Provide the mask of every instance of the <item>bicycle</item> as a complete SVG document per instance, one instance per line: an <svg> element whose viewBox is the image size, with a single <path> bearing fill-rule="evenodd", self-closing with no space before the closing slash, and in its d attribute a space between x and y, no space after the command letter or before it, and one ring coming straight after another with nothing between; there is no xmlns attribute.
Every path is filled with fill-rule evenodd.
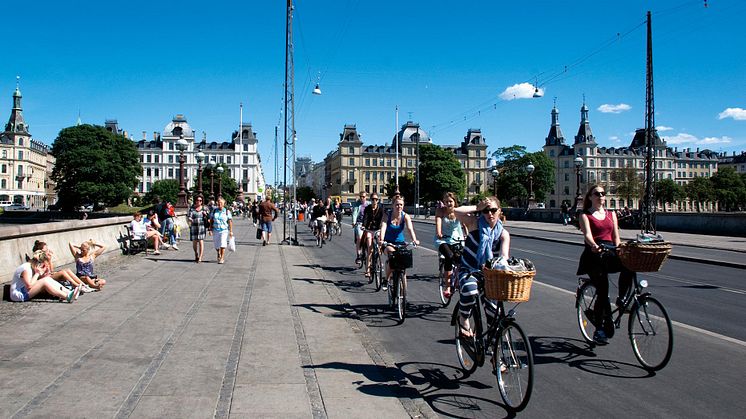
<svg viewBox="0 0 746 419"><path fill-rule="evenodd" d="M446 272L445 267L445 258L439 251L439 292L440 300L444 307L447 307L450 303L451 299L457 288L456 284L458 276L458 272L460 265L461 254L463 250L463 241L450 245L453 252L453 259L452 261L453 267L450 278L450 284L451 294L447 296L444 294L446 277L445 276Z"/></svg>
<svg viewBox="0 0 746 419"><path fill-rule="evenodd" d="M389 257L388 262L391 272L391 281L385 279L388 301L390 307L396 307L397 316L400 322L404 322L406 315L406 292L407 288L406 281L406 269L410 268L413 266L411 249L417 246L413 242L401 244L390 243L383 241L381 246L384 248L388 246L393 247L394 251Z"/></svg>
<svg viewBox="0 0 746 419"><path fill-rule="evenodd" d="M380 251L380 246L379 242L380 232L376 230L373 236L373 242L371 252L371 256L370 271L371 275L370 282L375 283L375 290L380 291L382 287L383 277L384 273Z"/></svg>
<svg viewBox="0 0 746 419"><path fill-rule="evenodd" d="M628 335L635 357L647 371L657 371L665 367L669 361L673 351L673 337L671 321L666 310L660 302L645 290L648 285L647 280L639 280L635 273L632 286L611 313L614 329L620 329L622 316L629 312L628 325ZM596 344L593 339L593 329L599 326L602 319L597 319L594 310L597 297L596 287L588 277L579 277L575 303L579 328L584 340L594 348ZM615 245L602 245L602 254L615 251Z"/></svg>
<svg viewBox="0 0 746 419"><path fill-rule="evenodd" d="M335 235L339 235L339 223L335 220L331 220L333 221L327 221L328 240L331 241L333 236Z"/></svg>
<svg viewBox="0 0 746 419"><path fill-rule="evenodd" d="M322 248L325 243L325 239L324 239L326 227L325 220L317 218L314 223L314 234L316 237L316 242L318 247Z"/></svg>
<svg viewBox="0 0 746 419"><path fill-rule="evenodd" d="M484 294L484 275L481 271L472 273L478 280L479 296L471 311L471 315L466 321L472 326L473 336L462 335L459 318L460 302L455 305L450 324L455 326L456 350L460 365L467 374L471 374L479 367L484 365L488 346L491 350L491 362L492 370L496 377L500 394L506 405L515 412L525 408L529 401L533 386L533 355L530 343L526 335L515 319L515 314L518 303L511 309L506 312L503 301L488 300ZM496 314L489 320L487 330L483 331L483 304Z"/></svg>

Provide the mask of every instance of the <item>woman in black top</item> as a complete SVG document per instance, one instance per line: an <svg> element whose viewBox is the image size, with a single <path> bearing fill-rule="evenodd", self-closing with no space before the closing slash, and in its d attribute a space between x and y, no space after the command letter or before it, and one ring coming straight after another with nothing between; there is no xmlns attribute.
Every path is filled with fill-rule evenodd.
<svg viewBox="0 0 746 419"><path fill-rule="evenodd" d="M380 229L383 215L383 209L379 202L379 197L377 193L373 192L371 195L371 201L372 203L365 208L363 218L363 236L367 243L367 254L366 254L368 270L365 274L366 277L370 277L370 266L372 251L373 250L372 243L373 234L377 234Z"/></svg>

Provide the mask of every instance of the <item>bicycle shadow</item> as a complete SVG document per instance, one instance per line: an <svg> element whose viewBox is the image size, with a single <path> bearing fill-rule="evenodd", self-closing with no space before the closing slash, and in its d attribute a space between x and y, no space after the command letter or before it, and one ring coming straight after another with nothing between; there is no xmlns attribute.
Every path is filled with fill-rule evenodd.
<svg viewBox="0 0 746 419"><path fill-rule="evenodd" d="M637 365L620 361L599 358L595 348L583 340L574 338L546 336L534 336L529 338L533 352L534 365L558 363L593 374L617 378L646 378L654 376L655 372L650 372Z"/></svg>

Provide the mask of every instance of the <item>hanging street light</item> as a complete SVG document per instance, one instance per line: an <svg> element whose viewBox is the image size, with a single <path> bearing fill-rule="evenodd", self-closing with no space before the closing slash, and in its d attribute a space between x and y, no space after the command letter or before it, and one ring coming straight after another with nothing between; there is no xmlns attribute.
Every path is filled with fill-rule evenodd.
<svg viewBox="0 0 746 419"><path fill-rule="evenodd" d="M312 94L316 95L320 95L322 94L319 83L318 82L315 86L315 87L312 92Z"/></svg>

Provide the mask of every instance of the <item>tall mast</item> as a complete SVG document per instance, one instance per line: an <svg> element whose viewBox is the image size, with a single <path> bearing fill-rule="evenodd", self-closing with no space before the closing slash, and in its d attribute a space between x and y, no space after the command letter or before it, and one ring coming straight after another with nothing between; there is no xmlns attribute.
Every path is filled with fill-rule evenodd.
<svg viewBox="0 0 746 419"><path fill-rule="evenodd" d="M645 189L644 196L641 207L641 230L645 232L655 232L655 224L656 200L655 198L656 166L654 107L653 68L652 41L652 31L651 12L647 11L647 44L646 77L645 132L645 145L646 149L645 166Z"/></svg>
<svg viewBox="0 0 746 419"><path fill-rule="evenodd" d="M396 162L395 186L396 184L396 194L400 194L399 185L399 150L398 152L399 144L398 134L399 130L399 110L398 105L396 105L395 118L395 134L394 143L396 155L395 164Z"/></svg>

